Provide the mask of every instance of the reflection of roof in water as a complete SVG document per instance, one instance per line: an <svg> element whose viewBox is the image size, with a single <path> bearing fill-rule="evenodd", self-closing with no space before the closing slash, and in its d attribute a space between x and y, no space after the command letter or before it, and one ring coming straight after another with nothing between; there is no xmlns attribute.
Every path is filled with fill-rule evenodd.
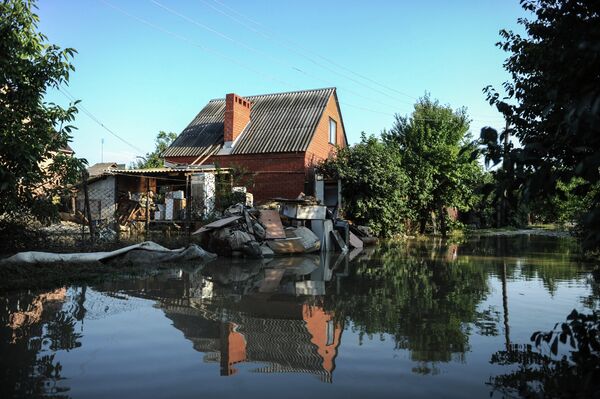
<svg viewBox="0 0 600 399"><path fill-rule="evenodd" d="M317 347L311 342L312 335L307 331L305 320L266 319L243 316L235 323L239 325L238 332L244 335L247 341L246 348L247 356L250 361L255 361L273 363L286 369L314 373L323 371L323 360L317 351Z"/></svg>
<svg viewBox="0 0 600 399"><path fill-rule="evenodd" d="M313 312L301 311L306 307L299 303L292 307L285 303L287 310L297 309L289 313L289 318L284 318L282 314L277 314L273 317L257 316L238 310L228 309L227 321L223 322L206 310L166 303L161 303L161 308L167 317L173 321L173 326L183 332L186 339L192 342L195 350L206 353L204 360L208 362L221 362L221 367L229 368L241 361L268 363L252 371L264 373L286 372L305 373L316 375L323 381L330 382L333 369L333 359L337 350L341 329L337 327L335 342L331 342L332 350L331 358L325 359L322 353L328 353L317 345L319 332L310 331L316 327L325 330L328 322L324 319L319 323L307 322L306 318L313 317ZM243 342L231 339L234 335L243 338ZM235 369L221 373L228 375L235 373ZM319 310L318 314L330 318L327 314ZM223 366L223 361L229 362L228 366Z"/></svg>

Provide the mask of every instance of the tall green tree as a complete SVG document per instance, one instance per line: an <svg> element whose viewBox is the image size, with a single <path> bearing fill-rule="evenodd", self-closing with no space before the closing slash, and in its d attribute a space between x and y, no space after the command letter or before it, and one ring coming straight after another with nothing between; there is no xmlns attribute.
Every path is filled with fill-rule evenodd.
<svg viewBox="0 0 600 399"><path fill-rule="evenodd" d="M353 146L338 149L337 157L329 159L319 166L319 171L325 175L341 180L344 200L344 208L349 218L359 224L367 225L378 235L390 236L403 231L404 223L410 217L407 205L408 178L401 165L401 156L396 147L390 147L374 136L368 136L363 132L361 136L361 141Z"/></svg>
<svg viewBox="0 0 600 399"><path fill-rule="evenodd" d="M164 152L177 137L178 136L175 132L170 132L160 131L157 136L155 140L155 150L146 154L146 155L132 165L134 168L139 169L158 168L164 166L164 159L161 157Z"/></svg>
<svg viewBox="0 0 600 399"><path fill-rule="evenodd" d="M461 210L468 210L475 202L475 188L477 179L481 176L481 171L476 159L471 156L475 148L468 134L469 122L465 108L453 110L426 95L416 103L411 117L397 115L393 127L383 133L383 139L390 146L397 146L401 154L401 167L410 178L410 189L408 193L408 207L416 212L421 234L425 231L426 225L435 211L442 235L447 234L446 207L455 207Z"/></svg>
<svg viewBox="0 0 600 399"><path fill-rule="evenodd" d="M502 41L497 45L510 54L504 64L512 79L503 85L503 94L490 87L484 89L490 103L503 113L515 137L520 143L520 147L512 150L514 162L532 169L532 174L524 181L523 192L528 197L553 194L558 181L568 182L576 176L585 180L578 190L582 197L595 190L600 180L600 45L600 3L596 1L566 0L522 0L521 5L534 17L518 19L525 31L525 35L505 30L500 31ZM600 196L595 196L589 210L582 221L585 228L585 243L590 247L600 247Z"/></svg>
<svg viewBox="0 0 600 399"><path fill-rule="evenodd" d="M75 103L67 108L43 101L48 88L57 88L68 81L70 72L74 70L71 60L76 51L70 48L62 49L46 42L48 38L37 30L39 18L33 11L35 5L33 1L5 0L0 3L0 215L17 215L23 212L32 213L37 217L47 216L52 209L51 198L69 183L76 180L83 165L81 160L62 154L60 150L66 147L74 128L71 124L77 111ZM60 181L60 185L47 183Z"/></svg>

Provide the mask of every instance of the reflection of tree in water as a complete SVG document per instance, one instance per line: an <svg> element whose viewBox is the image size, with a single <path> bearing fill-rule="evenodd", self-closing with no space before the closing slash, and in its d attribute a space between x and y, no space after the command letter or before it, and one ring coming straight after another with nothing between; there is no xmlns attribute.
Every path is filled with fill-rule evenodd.
<svg viewBox="0 0 600 399"><path fill-rule="evenodd" d="M394 244L376 249L368 259L358 261L347 279L343 280L343 288L338 295L328 298L337 316L351 320L361 336L387 333L394 337L396 349L409 349L412 359L423 363L413 371L421 373L436 373L435 368L426 362L446 362L452 360L463 360L464 353L468 350L468 336L471 324L482 319L476 308L489 291L486 270L479 265L461 261L450 261L455 248L443 246L432 247L424 243ZM485 317L497 324L498 315L491 309ZM487 332L494 335L498 331L488 325Z"/></svg>
<svg viewBox="0 0 600 399"><path fill-rule="evenodd" d="M567 318L566 323L558 323L553 331L544 333L535 333L532 337L535 347L529 344L523 345L510 345L507 349L493 354L491 360L493 364L512 366L517 365L516 369L506 374L491 377L488 383L494 391L505 395L532 398L561 398L565 397L582 398L600 397L600 313L582 314L574 311ZM561 355L560 349L565 349Z"/></svg>
<svg viewBox="0 0 600 399"><path fill-rule="evenodd" d="M589 271L589 265L579 261L580 250L577 241L568 237L545 237L525 235L507 236L499 236L481 237L461 243L460 252L472 261L481 262L497 262L498 258L503 258L506 263L506 271L499 267L495 273L500 278L504 272L509 280L520 279L530 280L539 278L550 294L554 296L560 282L572 282L578 280L585 283L585 277Z"/></svg>
<svg viewBox="0 0 600 399"><path fill-rule="evenodd" d="M70 350L80 346L79 339L81 335L76 329L77 321L82 320L82 306L85 295L85 290L69 292L62 288L34 295L29 293L1 298L5 305L0 313L0 373L3 383L0 389L0 397L66 397L68 388L63 386L62 366L55 358L55 352L61 350ZM69 301L69 306L64 306L65 301Z"/></svg>
<svg viewBox="0 0 600 399"><path fill-rule="evenodd" d="M555 398L572 397L577 398L600 397L600 314L598 302L600 295L600 273L597 268L585 278L592 292L589 296L582 298L582 304L593 311L589 314L582 314L574 310L567 318L566 322L556 324L551 332L535 332L530 339L534 344L507 344L507 348L492 355L490 363L506 366L518 366L509 373L491 377L488 383L492 388L492 393L497 392L507 396L516 396L532 398ZM576 273L581 273L580 268L574 268Z"/></svg>

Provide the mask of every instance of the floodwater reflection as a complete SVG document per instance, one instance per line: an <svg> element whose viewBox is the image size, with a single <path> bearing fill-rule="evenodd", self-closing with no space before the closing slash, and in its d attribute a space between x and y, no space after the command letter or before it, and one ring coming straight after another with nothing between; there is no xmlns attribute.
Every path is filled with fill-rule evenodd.
<svg viewBox="0 0 600 399"><path fill-rule="evenodd" d="M349 255L330 254L249 261L220 259L206 265L163 271L149 270L141 275L119 276L94 285L65 287L38 293L18 292L1 297L5 305L0 311L0 367L2 397L70 396L101 397L119 395L147 397L158 396L239 395L242 389L249 395L273 396L272 388L284 389L289 397L326 393L335 396L360 396L367 392L378 392L380 396L392 396L411 387L410 396L427 397L444 392L444 396L489 395L486 380L507 370L489 362L491 354L526 341L532 331L551 327L573 308L585 310L597 306L600 289L590 273L590 265L576 261L577 249L572 239L518 236L481 238L455 243L429 239L387 244ZM437 384L429 385L424 379L436 378Z"/></svg>

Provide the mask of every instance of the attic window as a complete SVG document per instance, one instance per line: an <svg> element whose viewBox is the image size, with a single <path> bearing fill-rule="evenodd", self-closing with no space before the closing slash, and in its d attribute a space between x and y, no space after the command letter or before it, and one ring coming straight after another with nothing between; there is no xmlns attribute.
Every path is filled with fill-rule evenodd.
<svg viewBox="0 0 600 399"><path fill-rule="evenodd" d="M337 135L337 125L336 121L330 118L329 119L329 143L334 145L338 144L336 139Z"/></svg>

